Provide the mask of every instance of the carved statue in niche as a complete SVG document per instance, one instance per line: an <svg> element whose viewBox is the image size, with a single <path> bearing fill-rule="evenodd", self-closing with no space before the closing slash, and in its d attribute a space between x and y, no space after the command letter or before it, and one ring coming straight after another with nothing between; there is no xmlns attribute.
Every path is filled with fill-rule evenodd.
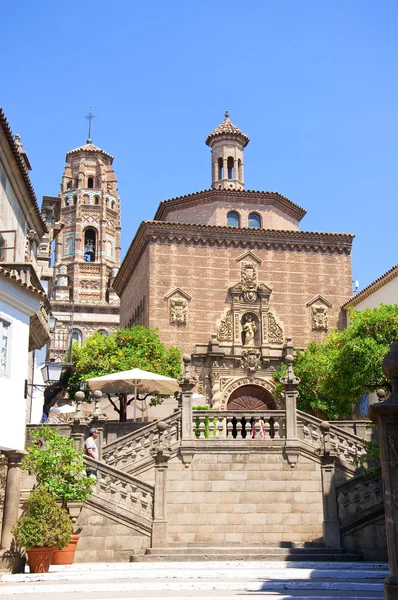
<svg viewBox="0 0 398 600"><path fill-rule="evenodd" d="M217 332L217 339L220 341L230 341L233 339L232 322L232 311L228 310L224 319L223 318Z"/></svg>
<svg viewBox="0 0 398 600"><path fill-rule="evenodd" d="M253 317L249 314L246 318L242 328L244 340L243 341L245 347L255 347L255 341L256 325Z"/></svg>
<svg viewBox="0 0 398 600"><path fill-rule="evenodd" d="M186 299L182 298L170 298L169 301L170 323L177 324L187 324L187 308L188 304Z"/></svg>
<svg viewBox="0 0 398 600"><path fill-rule="evenodd" d="M318 305L318 306L311 306L312 318L312 330L322 330L326 331L328 328L328 319L327 308Z"/></svg>
<svg viewBox="0 0 398 600"><path fill-rule="evenodd" d="M257 297L257 279L256 264L253 262L243 262L241 269L241 281L243 288L243 298L245 302L254 302Z"/></svg>

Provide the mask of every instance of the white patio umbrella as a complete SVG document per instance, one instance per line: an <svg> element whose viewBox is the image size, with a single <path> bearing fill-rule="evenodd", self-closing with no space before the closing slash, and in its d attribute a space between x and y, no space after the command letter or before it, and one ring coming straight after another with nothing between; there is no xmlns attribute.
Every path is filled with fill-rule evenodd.
<svg viewBox="0 0 398 600"><path fill-rule="evenodd" d="M76 407L68 404L67 404L57 407L52 407L49 411L58 414L65 414L72 413L76 412Z"/></svg>
<svg viewBox="0 0 398 600"><path fill-rule="evenodd" d="M166 395L170 395L179 390L179 385L176 379L164 376L136 368L131 370L115 373L87 380L87 383L93 391L100 390L105 393L111 394L124 393L129 394L133 393L136 401L138 393L156 393Z"/></svg>

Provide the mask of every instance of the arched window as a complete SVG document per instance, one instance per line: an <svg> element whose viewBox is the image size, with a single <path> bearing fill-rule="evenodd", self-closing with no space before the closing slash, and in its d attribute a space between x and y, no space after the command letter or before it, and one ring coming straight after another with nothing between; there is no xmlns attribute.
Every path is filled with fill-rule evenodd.
<svg viewBox="0 0 398 600"><path fill-rule="evenodd" d="M71 236L67 238L66 247L66 254L69 255L74 254L74 240L73 236Z"/></svg>
<svg viewBox="0 0 398 600"><path fill-rule="evenodd" d="M229 212L227 216L227 225L230 227L239 227L240 225L240 219L238 213L234 212Z"/></svg>
<svg viewBox="0 0 398 600"><path fill-rule="evenodd" d="M69 180L67 184L67 188L69 191L72 187L72 180Z"/></svg>
<svg viewBox="0 0 398 600"><path fill-rule="evenodd" d="M92 228L88 228L85 230L84 241L84 261L89 262L95 262L96 256L96 231Z"/></svg>
<svg viewBox="0 0 398 600"><path fill-rule="evenodd" d="M249 228L261 228L261 220L260 216L256 213L250 213L248 221Z"/></svg>
<svg viewBox="0 0 398 600"><path fill-rule="evenodd" d="M95 196L94 199L95 204L98 205L99 203L99 196Z"/></svg>
<svg viewBox="0 0 398 600"><path fill-rule="evenodd" d="M88 177L88 187L89 189L93 189L94 185L94 181L92 177Z"/></svg>
<svg viewBox="0 0 398 600"><path fill-rule="evenodd" d="M76 205L77 203L77 197L75 194L73 197L73 204Z"/></svg>
<svg viewBox="0 0 398 600"><path fill-rule="evenodd" d="M241 182L243 178L242 168L242 164L241 159L238 159L238 177Z"/></svg>
<svg viewBox="0 0 398 600"><path fill-rule="evenodd" d="M102 329L98 330L98 333L105 336L109 336L109 334L106 330Z"/></svg>
<svg viewBox="0 0 398 600"><path fill-rule="evenodd" d="M234 179L234 160L232 156L228 157L227 161L228 179Z"/></svg>
<svg viewBox="0 0 398 600"><path fill-rule="evenodd" d="M219 180L223 179L224 175L223 163L223 159L221 156L218 160L218 178Z"/></svg>
<svg viewBox="0 0 398 600"><path fill-rule="evenodd" d="M75 181L75 188L78 188L78 178L76 178Z"/></svg>
<svg viewBox="0 0 398 600"><path fill-rule="evenodd" d="M71 332L71 344L74 344L72 343L77 342L79 346L82 344L82 332L78 329L73 329Z"/></svg>

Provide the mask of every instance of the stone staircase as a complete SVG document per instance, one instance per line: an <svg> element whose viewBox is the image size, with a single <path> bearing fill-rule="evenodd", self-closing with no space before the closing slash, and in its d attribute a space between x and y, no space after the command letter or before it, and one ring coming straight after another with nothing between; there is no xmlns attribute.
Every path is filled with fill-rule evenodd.
<svg viewBox="0 0 398 600"><path fill-rule="evenodd" d="M131 563L102 563L53 567L48 574L0 575L0 598L13 598L20 600L36 597L41 599L54 595L65 600L85 600L89 598L123 598L133 600L157 600L168 598L175 600L215 600L236 598L247 600L258 597L276 600L289 600L295 598L310 600L334 600L339 597L348 600L378 600L383 598L383 580L388 574L387 565L379 563L335 562L291 562L239 561L217 562L203 561L197 562L161 562L153 564Z"/></svg>

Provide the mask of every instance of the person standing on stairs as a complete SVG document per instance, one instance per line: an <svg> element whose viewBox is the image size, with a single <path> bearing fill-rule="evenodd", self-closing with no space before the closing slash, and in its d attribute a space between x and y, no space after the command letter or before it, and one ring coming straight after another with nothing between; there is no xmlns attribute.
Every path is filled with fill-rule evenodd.
<svg viewBox="0 0 398 600"><path fill-rule="evenodd" d="M86 440L85 443L86 452L88 456L98 461L98 449L96 445L95 440L99 437L99 433L96 428L92 428L89 432L89 436ZM93 476L97 479L97 471L91 468L86 469L87 476Z"/></svg>

